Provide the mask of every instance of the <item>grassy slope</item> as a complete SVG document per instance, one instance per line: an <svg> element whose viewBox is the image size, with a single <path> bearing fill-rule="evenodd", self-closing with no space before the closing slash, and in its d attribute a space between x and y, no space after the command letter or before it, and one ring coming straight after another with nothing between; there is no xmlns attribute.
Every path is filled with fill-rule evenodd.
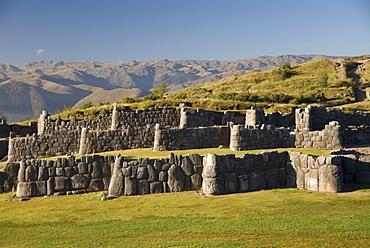
<svg viewBox="0 0 370 248"><path fill-rule="evenodd" d="M127 247L260 247L364 247L369 244L370 234L370 214L368 210L370 195L370 191L333 195L295 190L283 189L213 197L207 198L199 195L195 192L188 192L148 195L132 197L123 197L109 201L101 201L97 193L74 196L43 198L34 198L29 201L21 202L15 199L11 201L5 199L9 194L0 194L0 227L0 246L5 247L95 247L99 246L110 247L116 246Z"/></svg>
<svg viewBox="0 0 370 248"><path fill-rule="evenodd" d="M318 94L324 93L326 101L320 103L326 105L334 105L348 102L352 100L353 91L351 85L354 83L348 78L344 81L338 80L338 74L330 61L326 60L317 61L306 63L293 67L291 71L291 76L282 81L277 75L277 69L271 71L261 72L254 72L241 75L237 75L214 82L207 83L168 94L167 99L182 99L185 101L201 103L207 101L219 102L229 103L233 103L236 107L238 103L241 107L244 102L232 99L228 101L223 101L219 94L226 93L242 94L240 93L255 94L262 97L274 95L286 95L291 98L288 105L293 106L299 104L304 98L308 99ZM270 106L275 104L269 103ZM297 101L292 99L299 99Z"/></svg>
<svg viewBox="0 0 370 248"><path fill-rule="evenodd" d="M243 157L244 153L256 154L264 152L275 151L281 152L286 151L293 151L300 152L304 154L308 154L315 157L322 156L326 157L330 155L331 150L310 148L306 149L302 148L289 148L267 149L252 150L240 151L233 151L228 148L214 148L192 149L183 150L163 151L158 152L151 149L153 148L140 148L136 149L132 149L95 153L104 156L111 155L115 155L119 154L124 157L128 160L132 160L140 158L147 157L151 159L163 158L167 158L171 152L176 155L180 155L197 154L204 156L209 153L218 155L235 154L236 157ZM69 157L66 155L58 156L45 158L43 159L50 160L55 160L60 157ZM78 159L82 156L75 154L74 156Z"/></svg>
<svg viewBox="0 0 370 248"><path fill-rule="evenodd" d="M82 119L84 115L94 119L102 109L111 111L113 104L120 108L129 107L133 109L141 109L156 106L160 107L169 106L176 107L182 102L186 102L191 103L193 107L201 108L211 110L243 110L248 109L252 106L259 108L263 108L269 112L276 111L287 112L291 112L293 107L304 107L308 104L330 106L342 105L354 101L354 92L352 88L355 84L352 79L348 78L345 71L337 72L333 63L326 59L293 66L289 72L290 75L284 79L279 76L279 68L268 71L253 71L247 74L237 75L219 80L215 82L211 82L164 94L166 99L150 100L146 98L125 100L110 104L99 104L87 109L83 109L69 108L58 114L63 118L67 118L72 115ZM321 99L323 94L325 100ZM365 75L369 75L366 70ZM253 96L254 100L249 97Z"/></svg>

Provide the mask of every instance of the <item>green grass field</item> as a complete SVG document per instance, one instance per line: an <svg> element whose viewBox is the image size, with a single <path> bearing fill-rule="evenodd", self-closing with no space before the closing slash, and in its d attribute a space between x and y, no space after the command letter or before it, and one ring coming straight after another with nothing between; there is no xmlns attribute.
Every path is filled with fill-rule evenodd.
<svg viewBox="0 0 370 248"><path fill-rule="evenodd" d="M329 194L302 191L294 189L282 189L211 197L204 197L193 191L188 192L122 197L107 201L101 201L98 193L70 196L33 198L22 202L17 199L8 199L11 194L0 194L0 247L177 247L367 247L370 242L370 190L360 190L349 193Z"/></svg>
<svg viewBox="0 0 370 248"><path fill-rule="evenodd" d="M329 156L331 150L326 149L306 148L287 148L265 149L251 150L237 151L233 151L228 148L214 148L192 149L181 150L163 151L153 151L152 148L139 148L137 149L132 149L112 151L105 152L99 153L95 153L103 156L120 154L122 156L130 160L135 159L146 157L151 159L164 158L168 157L170 153L174 153L175 155L179 155L198 154L204 156L209 153L220 155L233 154L237 157L242 157L246 153L251 153L256 154L264 152L275 151L281 152L286 151L294 151L299 152L317 157L318 156ZM66 155L62 156L50 157L44 159L54 160L59 157L69 157ZM76 158L80 158L82 156L75 154Z"/></svg>

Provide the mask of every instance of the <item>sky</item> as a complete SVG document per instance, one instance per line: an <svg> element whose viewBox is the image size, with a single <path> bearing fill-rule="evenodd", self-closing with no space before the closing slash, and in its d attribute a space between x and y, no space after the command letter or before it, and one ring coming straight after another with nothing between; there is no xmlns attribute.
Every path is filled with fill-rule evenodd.
<svg viewBox="0 0 370 248"><path fill-rule="evenodd" d="M370 0L0 0L0 63L20 66L30 62L45 60L118 62L135 60L140 61L199 59L232 60L245 59L268 55L273 56L289 54L320 54L342 56L370 55Z"/></svg>

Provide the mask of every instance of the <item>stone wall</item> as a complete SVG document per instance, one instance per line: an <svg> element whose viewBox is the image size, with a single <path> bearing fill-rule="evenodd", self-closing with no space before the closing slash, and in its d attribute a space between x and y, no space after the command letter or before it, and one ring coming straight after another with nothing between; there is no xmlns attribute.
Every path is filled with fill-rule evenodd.
<svg viewBox="0 0 370 248"><path fill-rule="evenodd" d="M141 126L134 127L128 126L128 128L124 130L107 131L95 132L89 132L87 136L86 143L87 150L83 152L83 154L94 153L108 151L128 149L143 148L148 148L153 147L154 139L154 128L148 127L139 127Z"/></svg>
<svg viewBox="0 0 370 248"><path fill-rule="evenodd" d="M175 129L161 129L160 130L158 126L155 134L155 138L153 150L157 151L166 150L189 149L195 149L217 147L221 146L228 147L230 138L230 128L226 126L222 127L215 127L197 128Z"/></svg>
<svg viewBox="0 0 370 248"><path fill-rule="evenodd" d="M332 121L338 121L343 129L361 129L366 128L370 126L370 114L362 113L346 113L341 110L333 110L327 111L324 107L320 106L310 106L303 111L301 109L297 109L295 114L296 122L296 127L299 131L307 127L310 131L323 130L327 124Z"/></svg>
<svg viewBox="0 0 370 248"><path fill-rule="evenodd" d="M169 158L161 159L150 159L144 158L137 160L128 162L124 161L122 157L116 157L116 158L108 193L115 196L126 195L137 195L170 192L176 192L190 190L196 190L201 188L202 180L201 174L202 172L202 157L196 154L189 155L184 157L177 155L170 154Z"/></svg>
<svg viewBox="0 0 370 248"><path fill-rule="evenodd" d="M324 192L338 192L342 191L343 187L343 181L342 156L333 156L325 157L321 156L317 158L315 158L309 155L298 153L300 152L289 152L290 163L288 162L287 168L292 168L294 169L296 185L297 188L306 190Z"/></svg>
<svg viewBox="0 0 370 248"><path fill-rule="evenodd" d="M295 130L295 146L298 148L318 148L337 149L341 148L343 145L341 132L341 128L338 122L333 121L326 125L325 124L325 129L320 131L310 131L306 128L300 131Z"/></svg>
<svg viewBox="0 0 370 248"><path fill-rule="evenodd" d="M346 155L342 156L342 160L344 176L344 181L345 183L354 184L370 184L370 155L346 154L348 155Z"/></svg>
<svg viewBox="0 0 370 248"><path fill-rule="evenodd" d="M341 130L341 134L342 138L343 146L358 145L370 145L370 129L361 129L351 130L346 129L348 130Z"/></svg>
<svg viewBox="0 0 370 248"><path fill-rule="evenodd" d="M133 127L144 126L153 126L159 122L162 126L178 127L180 120L180 109L176 108L166 108L168 107L160 108L155 107L153 108L133 111L131 110L117 110L115 107L111 114L104 110L96 119L88 119L87 117L82 120L77 120L72 115L69 120L63 120L59 117L55 120L52 121L45 110L40 116L39 121L39 134L46 133L51 133L58 130L79 130L82 128L87 128L98 131L107 130L118 130L125 129L129 126Z"/></svg>
<svg viewBox="0 0 370 248"><path fill-rule="evenodd" d="M292 115L293 114L283 114L279 112L270 113L266 113L265 114L263 110L256 110L252 108L248 110L247 110L245 118L245 125L247 128L249 127L253 128L260 127L265 124L268 125L272 125L276 127L282 127L286 128L295 126L294 119Z"/></svg>
<svg viewBox="0 0 370 248"><path fill-rule="evenodd" d="M185 127L185 126L189 128L198 127L212 126L217 125L226 125L228 121L234 121L235 113L236 112L229 111L221 112L209 111L201 109L193 109L181 108L180 117L180 126Z"/></svg>
<svg viewBox="0 0 370 248"><path fill-rule="evenodd" d="M37 122L29 122L29 126L21 126L17 124L12 124L8 125L6 122L2 122L4 123L0 124L0 138L6 138L10 136L14 137L17 136L24 137L28 135L32 135L33 133L37 133Z"/></svg>
<svg viewBox="0 0 370 248"><path fill-rule="evenodd" d="M219 194L254 191L265 189L290 188L298 188L306 190L325 192L338 192L342 190L343 182L343 177L341 163L341 157L330 157L326 158L322 157L315 159L311 156L295 152L285 152L281 153L273 152L265 152L261 154L245 154L243 158L237 158L233 155L218 156L213 154L206 155L204 159L203 180L202 189L205 194Z"/></svg>
<svg viewBox="0 0 370 248"><path fill-rule="evenodd" d="M80 132L78 131L69 131L63 130L61 131L56 131L51 134L46 134L37 136L35 135L26 138L14 139L9 140L8 156L8 160L14 161L18 161L28 159L63 155L68 154L75 154L79 152Z"/></svg>
<svg viewBox="0 0 370 248"><path fill-rule="evenodd" d="M168 158L158 159L142 158L128 162L119 156L85 156L77 160L73 156L52 161L41 160L23 161L19 163L8 164L5 171L14 176L8 176L4 181L2 173L0 176L1 190L12 189L17 185L17 196L27 197L32 196L71 194L107 190L109 194L114 196L186 191L202 189L203 193L208 195L255 191L266 189L291 188L322 192L340 192L343 187L343 181L351 183L370 183L370 156L351 157L352 155L322 157L315 158L311 156L297 152L284 152L280 153L274 151L258 154L246 154L241 158L237 158L233 155L221 155L208 154L204 157L194 154L185 156L170 154Z"/></svg>
<svg viewBox="0 0 370 248"><path fill-rule="evenodd" d="M114 156L101 156L95 155L93 156L87 156L77 160L73 157L56 159L56 161L38 160L29 160L20 162L17 180L18 181L16 194L21 197L28 196L58 195L63 194L72 194L108 190L111 174L111 165L114 161Z"/></svg>
<svg viewBox="0 0 370 248"><path fill-rule="evenodd" d="M241 125L234 125L231 129L230 142L230 149L235 151L240 150L248 150L268 148L273 148L294 147L294 137L289 129L278 129L271 126L266 126L267 129L246 129Z"/></svg>

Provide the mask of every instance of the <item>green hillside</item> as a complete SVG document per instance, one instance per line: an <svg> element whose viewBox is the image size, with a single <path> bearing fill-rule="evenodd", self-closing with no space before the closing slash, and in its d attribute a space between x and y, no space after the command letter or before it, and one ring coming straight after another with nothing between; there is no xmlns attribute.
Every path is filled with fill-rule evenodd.
<svg viewBox="0 0 370 248"><path fill-rule="evenodd" d="M74 115L81 119L84 115L94 119L102 109L111 110L113 105L122 108L141 109L156 106L160 107L169 106L177 107L180 103L185 103L190 107L212 110L245 110L251 107L262 108L269 112L275 111L290 112L295 107L303 108L309 104L314 105L322 105L328 107L348 107L348 110L369 110L370 106L367 101L356 101L356 93L368 86L370 78L369 70L370 60L368 56L361 56L361 60L353 58L327 60L325 59L293 66L285 62L281 67L267 71L256 70L246 73L225 78L214 82L210 82L180 90L163 94L157 94L153 93L142 98L123 97L120 102L93 105L94 103L84 104L80 109L74 108L68 108L59 114L66 118L70 115Z"/></svg>
<svg viewBox="0 0 370 248"><path fill-rule="evenodd" d="M336 70L335 63L325 59L320 61L310 62L295 66L291 66L287 63L283 64L280 68L264 72L256 70L242 75L237 75L214 82L207 83L197 86L191 87L168 94L166 99L181 100L192 103L193 105L201 107L219 109L240 109L247 108L251 106L263 107L284 106L286 107L304 104L320 104L326 106L333 106L343 104L354 101L354 89L355 84L351 78L347 77L347 73Z"/></svg>

